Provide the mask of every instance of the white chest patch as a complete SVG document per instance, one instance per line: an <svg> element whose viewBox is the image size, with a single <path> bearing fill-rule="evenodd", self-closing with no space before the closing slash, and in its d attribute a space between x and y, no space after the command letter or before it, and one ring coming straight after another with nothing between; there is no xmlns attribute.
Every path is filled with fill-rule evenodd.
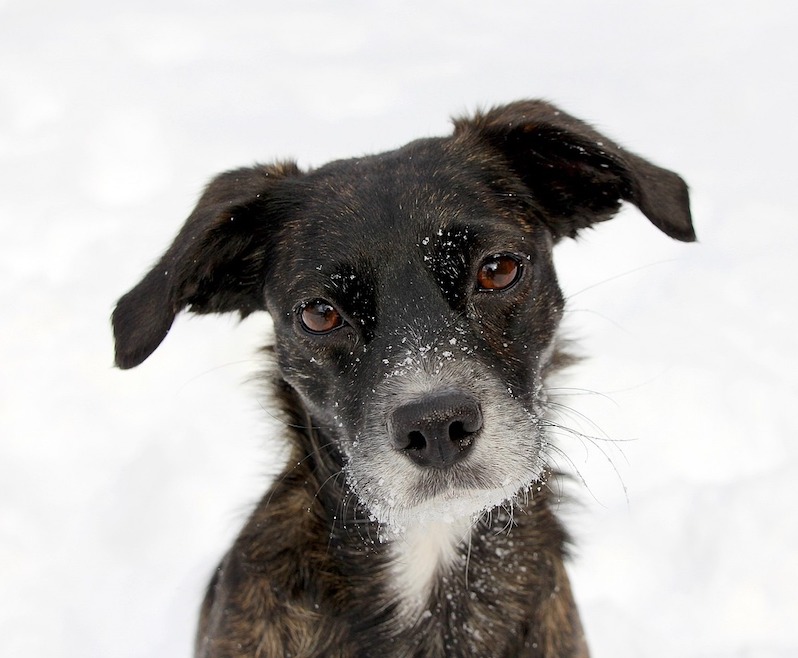
<svg viewBox="0 0 798 658"><path fill-rule="evenodd" d="M394 558L392 567L396 589L400 599L403 613L407 616L416 616L422 612L430 594L436 574L444 573L450 569L459 555L458 547L468 545L471 528L471 520L467 518L450 522L434 521L409 527L399 533L392 539Z"/></svg>

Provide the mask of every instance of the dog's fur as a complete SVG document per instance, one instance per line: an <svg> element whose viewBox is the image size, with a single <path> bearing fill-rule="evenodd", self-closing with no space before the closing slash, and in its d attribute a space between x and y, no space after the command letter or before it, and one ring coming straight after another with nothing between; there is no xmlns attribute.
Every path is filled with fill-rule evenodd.
<svg viewBox="0 0 798 658"><path fill-rule="evenodd" d="M305 173L291 163L240 169L214 178L170 248L147 276L119 302L113 317L119 367L138 366L162 342L178 312L269 311L275 327L271 381L283 415L292 455L214 575L202 611L196 650L199 657L438 656L587 656L587 649L563 564L567 538L550 505L545 377L567 361L556 339L564 304L552 264L552 247L560 239L613 216L623 199L636 205L656 227L677 240L694 240L686 186L678 176L631 154L580 121L541 101L521 101L456 121L452 136L420 140L388 153L332 163ZM510 267L512 277L492 290L490 278L498 266Z"/></svg>

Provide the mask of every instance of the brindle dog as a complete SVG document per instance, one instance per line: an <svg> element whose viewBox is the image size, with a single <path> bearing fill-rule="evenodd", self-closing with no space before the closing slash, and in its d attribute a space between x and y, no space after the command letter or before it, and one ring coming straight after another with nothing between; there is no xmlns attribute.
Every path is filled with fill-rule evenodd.
<svg viewBox="0 0 798 658"><path fill-rule="evenodd" d="M282 411L291 456L214 575L202 611L195 653L202 658L269 657L516 656L558 658L588 655L564 565L568 538L551 508L546 376L568 361L556 338L565 303L552 266L552 247L561 239L614 216L622 200L633 203L660 230L676 240L694 241L686 186L678 176L627 151L582 122L542 101L520 101L455 121L452 136L419 140L388 153L334 162L304 173L293 162L240 169L215 177L161 261L118 304L113 317L119 367L132 368L148 357L164 339L177 313L186 308L195 313L269 311L276 330L269 377Z"/></svg>

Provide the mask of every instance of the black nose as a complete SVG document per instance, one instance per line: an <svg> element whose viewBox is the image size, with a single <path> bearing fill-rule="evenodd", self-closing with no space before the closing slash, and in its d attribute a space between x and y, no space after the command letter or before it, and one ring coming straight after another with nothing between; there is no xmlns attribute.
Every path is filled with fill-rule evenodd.
<svg viewBox="0 0 798 658"><path fill-rule="evenodd" d="M482 415L476 400L466 394L454 392L446 392L425 397L418 401L398 407L390 416L389 429L395 446L420 466L443 469L448 467L464 458L472 448L476 433L482 428Z"/></svg>

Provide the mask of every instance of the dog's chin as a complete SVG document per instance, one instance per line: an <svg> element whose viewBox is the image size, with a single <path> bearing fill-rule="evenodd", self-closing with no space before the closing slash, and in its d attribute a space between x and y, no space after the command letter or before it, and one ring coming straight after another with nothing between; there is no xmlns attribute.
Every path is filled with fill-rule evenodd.
<svg viewBox="0 0 798 658"><path fill-rule="evenodd" d="M394 535L404 533L409 529L436 524L458 524L475 523L485 514L496 508L512 508L519 502L526 502L541 485L541 477L539 473L531 471L515 478L506 478L500 485L491 487L453 487L424 496L415 491L412 496L388 496L382 499L370 496L361 498L361 502L366 506L372 519L379 523L382 531L387 535Z"/></svg>

